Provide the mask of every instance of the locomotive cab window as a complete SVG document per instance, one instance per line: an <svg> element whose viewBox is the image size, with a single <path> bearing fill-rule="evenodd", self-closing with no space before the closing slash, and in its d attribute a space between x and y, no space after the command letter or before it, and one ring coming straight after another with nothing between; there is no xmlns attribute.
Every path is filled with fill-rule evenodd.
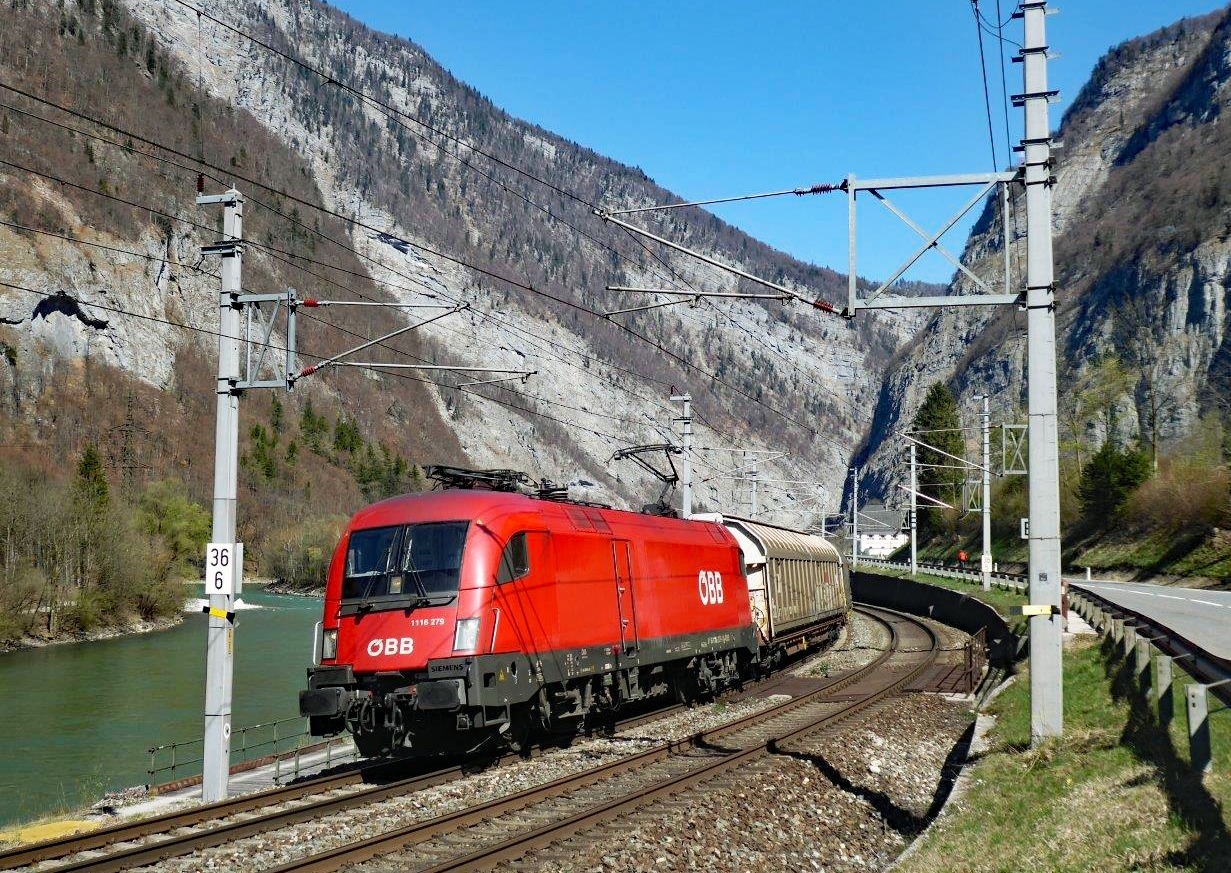
<svg viewBox="0 0 1231 873"><path fill-rule="evenodd" d="M528 575L530 568L530 564L526 533L522 532L514 535L509 541L502 554L497 579L497 584L503 584Z"/></svg>
<svg viewBox="0 0 1231 873"><path fill-rule="evenodd" d="M342 590L343 606L339 615L353 614L371 609L385 609L424 605L443 605L456 597L460 582L460 573L468 521L430 522L353 531L349 539Z"/></svg>

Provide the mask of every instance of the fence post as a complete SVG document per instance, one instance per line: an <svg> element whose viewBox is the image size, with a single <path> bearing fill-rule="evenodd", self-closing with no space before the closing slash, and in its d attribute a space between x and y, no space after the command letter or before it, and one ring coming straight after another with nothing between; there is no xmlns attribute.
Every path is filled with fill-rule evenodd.
<svg viewBox="0 0 1231 873"><path fill-rule="evenodd" d="M1187 709L1187 717L1190 759L1193 769L1201 773L1210 772L1212 760L1208 718L1208 707L1207 688L1204 684L1195 683L1186 685Z"/></svg>
<svg viewBox="0 0 1231 873"><path fill-rule="evenodd" d="M1124 629L1123 648L1123 654L1126 661L1132 653L1136 644L1137 638L1137 632L1135 627L1130 625L1125 625Z"/></svg>
<svg viewBox="0 0 1231 873"><path fill-rule="evenodd" d="M1113 641L1117 646L1121 645L1124 637L1124 619L1116 618L1112 620L1112 637Z"/></svg>
<svg viewBox="0 0 1231 873"><path fill-rule="evenodd" d="M1154 690L1156 695L1158 719L1160 726L1167 729L1173 718L1173 660L1171 656L1160 654L1155 660L1155 686Z"/></svg>
<svg viewBox="0 0 1231 873"><path fill-rule="evenodd" d="M1137 639L1134 649L1134 678L1139 691L1144 695L1148 695L1151 682L1150 669L1150 654L1151 644L1148 639L1142 637Z"/></svg>

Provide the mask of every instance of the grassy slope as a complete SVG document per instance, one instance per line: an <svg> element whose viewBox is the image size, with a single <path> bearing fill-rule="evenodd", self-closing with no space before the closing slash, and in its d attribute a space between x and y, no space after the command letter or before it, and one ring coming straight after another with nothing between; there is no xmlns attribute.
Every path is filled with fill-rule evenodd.
<svg viewBox="0 0 1231 873"><path fill-rule="evenodd" d="M1092 567L1095 573L1108 572L1127 574L1144 581L1160 577L1158 581L1168 581L1166 577L1183 577L1173 580L1182 582L1189 578L1198 587L1231 587L1231 532L1218 530L1208 535L1189 537L1158 531L1134 536L1109 534L1066 549L1066 565L1072 568ZM959 548L977 556L981 550L981 535L977 533L963 538L959 544L934 541L919 544L919 559L953 561ZM1014 538L993 541L992 553L1000 564L1024 564L1028 558L1026 541Z"/></svg>
<svg viewBox="0 0 1231 873"><path fill-rule="evenodd" d="M1222 712L1211 717L1215 772L1201 781L1188 768L1183 687L1190 679L1177 668L1172 703L1177 717L1167 732L1158 727L1153 706L1135 693L1121 661L1087 636L1068 645L1065 662L1066 737L1031 751L1028 670L990 706L998 721L988 736L990 746L968 772L971 788L922 839L916 852L898 868L904 873L931 871L1008 871L1231 870L1231 836L1227 808L1231 795L1231 717ZM977 594L1002 612L1023 599L1018 594L995 590ZM921 577L921 581L971 593L972 585L955 580Z"/></svg>

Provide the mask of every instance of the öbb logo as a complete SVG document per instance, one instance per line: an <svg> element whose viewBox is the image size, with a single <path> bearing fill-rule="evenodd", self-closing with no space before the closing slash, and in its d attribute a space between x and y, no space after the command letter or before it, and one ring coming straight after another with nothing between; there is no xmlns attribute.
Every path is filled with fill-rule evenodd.
<svg viewBox="0 0 1231 873"><path fill-rule="evenodd" d="M381 655L389 656L396 655L409 655L413 653L414 645L413 638L407 637L400 638L388 638L382 639L378 638L371 640L367 646L367 654L373 658Z"/></svg>
<svg viewBox="0 0 1231 873"><path fill-rule="evenodd" d="M698 589L702 605L722 604L724 600L723 578L719 572L701 570L698 576Z"/></svg>

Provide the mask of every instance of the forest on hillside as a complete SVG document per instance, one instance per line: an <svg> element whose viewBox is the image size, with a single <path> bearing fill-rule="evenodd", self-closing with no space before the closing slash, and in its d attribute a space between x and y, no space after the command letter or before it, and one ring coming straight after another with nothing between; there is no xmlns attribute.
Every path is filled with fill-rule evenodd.
<svg viewBox="0 0 1231 873"><path fill-rule="evenodd" d="M1231 582L1231 427L1221 415L1205 415L1187 435L1161 444L1148 426L1123 439L1114 419L1133 378L1117 356L1107 356L1082 380L1063 395L1061 418L1061 511L1063 556L1066 566L1125 571L1139 576L1178 575ZM920 491L959 509L920 508L920 535L924 555L950 561L960 548L977 555L981 550L981 517L965 509L965 486L969 476L965 471L944 468L944 455L924 449L919 457L920 469ZM997 563L1025 562L1026 544L1020 539L1019 520L1029 515L1026 476L1001 474L992 487L992 551ZM944 452L974 461L979 455L963 427L954 396L943 383L934 383L912 424L912 431ZM993 469L1001 467L999 434L994 434ZM1144 409L1139 417L1149 423L1155 413Z"/></svg>

